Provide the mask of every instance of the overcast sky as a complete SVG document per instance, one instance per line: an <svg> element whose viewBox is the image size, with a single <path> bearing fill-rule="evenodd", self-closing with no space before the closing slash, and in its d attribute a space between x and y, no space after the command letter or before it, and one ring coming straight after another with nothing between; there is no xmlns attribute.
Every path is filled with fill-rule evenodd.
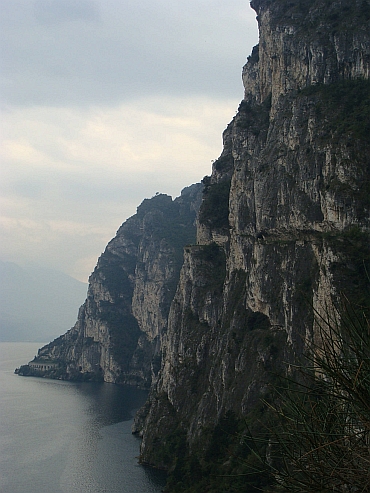
<svg viewBox="0 0 370 493"><path fill-rule="evenodd" d="M99 256L122 222L135 213L142 200L151 197L157 192L178 196L184 187L199 181L211 171L211 161L218 157L222 149L222 132L234 115L243 96L241 69L258 38L255 14L246 0L49 0L0 0L1 87L0 258L21 264L30 261L60 270L86 282Z"/></svg>

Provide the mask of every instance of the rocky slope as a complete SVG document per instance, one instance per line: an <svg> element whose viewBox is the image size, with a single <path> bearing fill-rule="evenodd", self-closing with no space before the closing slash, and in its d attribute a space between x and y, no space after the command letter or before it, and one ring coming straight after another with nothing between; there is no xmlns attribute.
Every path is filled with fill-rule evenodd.
<svg viewBox="0 0 370 493"><path fill-rule="evenodd" d="M102 380L113 383L125 383L148 388L159 369L161 338L166 330L169 309L176 287L182 262L184 245L195 242L195 217L200 204L202 185L197 184L183 190L181 196L173 200L169 195L159 194L151 199L145 199L137 209L137 213L126 221L119 229L116 236L107 246L89 280L87 299L80 309L75 326L66 333L41 349L34 361L18 370L20 374L35 375L74 380Z"/></svg>
<svg viewBox="0 0 370 493"><path fill-rule="evenodd" d="M162 196L144 202L109 244L91 278L88 298L82 308L75 328L39 352L39 359L67 362L68 375L102 376L108 381L152 386L147 404L137 415L134 431L142 436L141 462L170 469L169 491L247 491L244 473L248 474L251 489L265 487L265 479L257 474L253 455L243 444L264 419L266 408L261 399L270 400L271 384L277 374L288 375L308 342L317 337L314 313L324 314L344 293L361 308L370 304L366 271L370 272L369 228L370 190L370 0L255 0L250 3L258 15L260 39L243 70L244 96L236 115L224 133L224 150L213 164L212 176L203 178L204 193L197 221L196 244L186 237L177 250L171 239L184 235L194 218L199 188L191 189L191 201L181 197L186 220L176 213L170 222L164 212L181 203ZM160 210L146 211L146 205L165 204ZM176 224L175 234L168 235L169 224ZM244 435L244 441L237 440L238 433Z"/></svg>
<svg viewBox="0 0 370 493"><path fill-rule="evenodd" d="M260 40L243 70L245 93L237 114L224 133L224 151L213 167L212 175L204 180L205 187L197 231L197 245L185 248L185 259L176 293L169 313L168 330L163 340L161 372L146 407L137 417L135 431L143 436L141 461L173 470L170 482L175 491L198 491L210 484L212 472L218 476L210 491L226 491L219 476L240 470L240 464L233 463L220 428L234 422L234 433L245 418L255 425L264 413L260 398L269 399L271 378L278 373L289 374L290 365L316 335L313 312L324 314L343 292L360 306L370 303L366 275L369 265L370 83L370 3L366 1L283 1L255 0L250 3L258 15ZM263 487L263 479L255 478L256 486ZM244 465L253 460L252 456L244 456ZM212 468L217 461L221 464L216 474Z"/></svg>

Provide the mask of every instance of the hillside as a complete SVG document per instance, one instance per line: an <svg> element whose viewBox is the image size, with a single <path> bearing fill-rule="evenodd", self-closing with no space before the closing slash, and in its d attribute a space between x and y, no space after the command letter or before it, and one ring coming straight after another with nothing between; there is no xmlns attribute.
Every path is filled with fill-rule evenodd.
<svg viewBox="0 0 370 493"><path fill-rule="evenodd" d="M169 470L168 492L253 492L268 487L267 477L258 473L254 456L248 444L266 419L276 377L294 376L294 364L320 335L315 315L325 317L346 293L349 302L363 312L369 310L370 234L370 2L366 0L294 1L252 0L251 5L258 17L260 39L243 69L244 97L223 135L223 153L213 164L212 175L204 178L202 195L182 196L183 212L171 212L177 203L164 195L144 202L108 246L90 279L89 294L75 327L61 339L40 350L37 361L55 361L67 378L100 376L104 380L152 387L148 401L136 417L134 431L142 437L140 462ZM197 210L196 229L192 230Z"/></svg>

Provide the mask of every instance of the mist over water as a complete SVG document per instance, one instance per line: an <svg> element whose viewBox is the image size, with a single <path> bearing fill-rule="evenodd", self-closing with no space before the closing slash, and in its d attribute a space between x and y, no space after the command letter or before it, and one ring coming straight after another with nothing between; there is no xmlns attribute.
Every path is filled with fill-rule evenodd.
<svg viewBox="0 0 370 493"><path fill-rule="evenodd" d="M14 374L14 369L32 359L40 345L39 343L0 343L0 492L6 493L159 493L164 485L164 476L159 472L137 465L140 441L131 434L132 418L135 412L145 401L147 393L133 388L107 384L85 383L74 383L18 376Z"/></svg>

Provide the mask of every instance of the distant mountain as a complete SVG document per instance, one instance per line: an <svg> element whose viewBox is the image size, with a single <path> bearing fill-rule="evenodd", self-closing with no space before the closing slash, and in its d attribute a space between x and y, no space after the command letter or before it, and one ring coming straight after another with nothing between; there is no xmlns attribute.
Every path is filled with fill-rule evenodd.
<svg viewBox="0 0 370 493"><path fill-rule="evenodd" d="M350 484L356 474L367 478L368 413L365 419L354 412L348 421L357 431L356 439L344 439L348 427L343 415L346 407L325 397L325 388L347 398L319 365L317 374L316 352L330 369L333 354L351 368L353 343L339 325L359 327L364 314L369 321L369 278L370 271L370 0L252 0L260 28L260 45L254 48L243 71L244 99L223 134L223 154L213 163L211 177L203 177L202 196L199 189L188 187L186 194L174 201L164 193L144 201L109 242L90 278L88 295L73 329L40 350L31 365L24 365L20 374L82 380L101 380L144 387L151 383L149 399L138 413L132 430L142 437L139 462L169 471L166 492L323 491L320 485L330 485L326 490L351 492L361 489ZM353 375L354 391L366 395L368 352L363 339L356 335L353 340L361 341L361 363L356 372L339 371L345 381ZM302 431L301 439L290 449L285 442L290 433L278 415L286 412L295 437ZM323 436L326 455L317 455L317 444ZM324 460L336 466L323 477ZM342 319L333 307L346 307ZM336 432L340 442L327 441ZM342 463L335 451L340 451L346 460ZM304 395L304 385L314 386Z"/></svg>
<svg viewBox="0 0 370 493"><path fill-rule="evenodd" d="M43 342L57 337L73 326L77 318L79 308L86 296L87 285L63 273L33 265L25 267L21 267L15 263L0 261L0 342L8 341L13 342L20 341Z"/></svg>
<svg viewBox="0 0 370 493"><path fill-rule="evenodd" d="M150 199L145 199L137 209L137 213L126 220L118 230L116 236L108 244L89 280L89 287L86 300L79 312L78 319L73 328L39 350L37 364L46 360L56 362L57 369L49 366L48 377L75 380L100 380L149 388L159 369L161 360L160 356L161 338L165 333L170 306L175 293L182 265L185 245L194 244L196 240L196 216L202 197L203 185L199 183L183 189L180 197L174 198L165 194L158 194Z"/></svg>

